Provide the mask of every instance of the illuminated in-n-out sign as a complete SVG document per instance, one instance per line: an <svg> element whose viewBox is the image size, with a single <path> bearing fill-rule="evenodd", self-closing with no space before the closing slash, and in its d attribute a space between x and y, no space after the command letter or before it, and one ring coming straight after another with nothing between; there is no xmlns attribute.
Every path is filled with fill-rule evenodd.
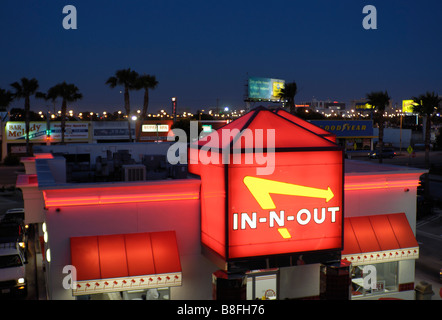
<svg viewBox="0 0 442 320"><path fill-rule="evenodd" d="M327 189L322 189L287 183L249 176L244 177L244 183L262 208L265 209L274 209L276 206L271 198L270 194L279 194L293 196L298 196L316 198L325 199L327 203L335 196L329 186Z"/></svg>
<svg viewBox="0 0 442 320"><path fill-rule="evenodd" d="M299 210L296 215L285 215L285 210L280 210L279 214L274 211L270 211L267 217L257 217L257 212L252 212L250 216L248 213L233 213L233 230L237 230L239 229L243 230L247 228L256 229L258 224L268 224L268 227L272 228L277 226L280 227L285 227L287 222L289 223L293 221L302 226L306 225L311 221L317 224L322 224L327 219L327 215L329 216L329 220L332 224L336 222L336 214L340 211L340 207L330 207L324 208L313 208L313 210L303 209Z"/></svg>
<svg viewBox="0 0 442 320"><path fill-rule="evenodd" d="M257 108L217 130L237 130L239 134L231 136L225 144L214 140L199 141L194 149L199 152L212 147L210 156L229 155L228 162L223 162L223 166L213 162L204 162L199 156L196 163L189 162L189 172L201 175L201 243L208 249L227 261L284 254L303 253L327 250L338 250L342 249L343 207L343 152L341 147L324 137L330 135L326 132L314 133L322 129L309 125L307 128L293 116L287 117L282 113L276 113L263 108ZM252 148L246 147L247 138L254 141L263 141L259 148L255 144ZM257 171L270 162L273 168L264 174ZM261 153L266 157L271 155L273 161L265 162L257 156ZM273 134L267 136L256 134L261 131ZM249 131L252 135L244 135ZM192 153L188 154L192 161Z"/></svg>
<svg viewBox="0 0 442 320"><path fill-rule="evenodd" d="M327 203L335 196L330 188L324 189L315 188L266 179L249 176L245 176L243 181L251 193L262 209L275 209L276 206L269 194L275 194L324 199ZM280 227L284 227L286 221L295 221L302 226L306 225L311 221L313 216L313 220L316 224L322 224L326 218L326 212L330 212L330 223L336 223L336 212L340 211L340 207L322 207L320 217L318 208L313 208L313 215L310 210L303 208L298 211L295 215L285 215L284 209L279 211L279 215L274 211L270 211L268 217L260 217L258 220L256 212L252 212L251 216L247 213L233 213L233 230L244 230L247 226L252 229L256 229L258 223L268 223L269 227L273 228L276 224ZM287 228L278 229L281 236L285 239L290 239L292 236Z"/></svg>

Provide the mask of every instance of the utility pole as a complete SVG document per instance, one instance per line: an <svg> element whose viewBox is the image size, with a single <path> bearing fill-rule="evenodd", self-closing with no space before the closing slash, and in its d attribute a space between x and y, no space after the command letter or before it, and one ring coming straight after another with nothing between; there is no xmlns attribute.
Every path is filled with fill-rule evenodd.
<svg viewBox="0 0 442 320"><path fill-rule="evenodd" d="M176 111L177 113L177 99L176 97L172 97L172 108L173 120L174 124L176 121L177 115Z"/></svg>

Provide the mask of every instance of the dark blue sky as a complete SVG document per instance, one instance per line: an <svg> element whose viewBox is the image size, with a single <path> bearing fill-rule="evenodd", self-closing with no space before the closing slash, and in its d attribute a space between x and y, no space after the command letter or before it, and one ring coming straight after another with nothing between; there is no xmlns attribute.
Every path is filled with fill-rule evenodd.
<svg viewBox="0 0 442 320"><path fill-rule="evenodd" d="M395 102L429 91L435 91L442 95L442 1L370 0L263 1L157 0L104 1L44 0L2 0L0 4L0 88L10 88L9 84L24 76L38 78L42 92L62 81L76 84L85 97L74 105L76 111L114 111L122 108L123 98L118 89L110 89L104 82L118 69L130 67L140 73L154 74L159 82L158 88L151 92L150 110L155 111L163 107L170 108L170 98L177 95L180 107L188 107L194 110L215 106L218 97L220 106L243 106L244 86L247 76L271 77L297 82L299 90L297 101L309 101L313 97L348 102L376 90L388 90ZM76 5L78 30L64 30L62 8L67 4ZM362 27L363 7L370 4L377 8L377 30L366 30ZM132 110L142 105L142 93L132 93L131 98ZM33 101L32 110L44 109L45 102ZM23 101L12 104L22 107Z"/></svg>

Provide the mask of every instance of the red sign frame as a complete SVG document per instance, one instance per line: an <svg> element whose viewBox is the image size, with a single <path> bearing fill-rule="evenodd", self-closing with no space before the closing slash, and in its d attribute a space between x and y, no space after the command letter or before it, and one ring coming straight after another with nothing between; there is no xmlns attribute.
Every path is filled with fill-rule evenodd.
<svg viewBox="0 0 442 320"><path fill-rule="evenodd" d="M276 113L264 108L258 108L217 130L239 128L240 132L247 128L275 130L276 143L270 152L274 152L275 170L269 175L257 175L258 164L245 164L244 158L257 149L241 149L241 162L217 163L202 163L195 159L203 146L210 146L211 152L217 154L214 158L224 159L223 150L229 148L231 158L233 149L238 148L239 137L230 137L230 141L222 141L207 139L205 143L200 141L189 145L189 172L200 175L201 179L201 241L204 247L215 253L225 261L243 260L251 258L281 255L290 255L310 252L343 250L343 205L344 157L342 148L324 137ZM263 145L262 151L267 152L267 145Z"/></svg>
<svg viewBox="0 0 442 320"><path fill-rule="evenodd" d="M343 219L343 176L342 153L338 150L322 151L280 152L276 154L277 169L272 175L264 177L256 177L253 168L230 166L228 170L229 181L228 188L228 239L226 257L232 259L283 254L342 249ZM263 202L263 198L267 199L270 205Z"/></svg>

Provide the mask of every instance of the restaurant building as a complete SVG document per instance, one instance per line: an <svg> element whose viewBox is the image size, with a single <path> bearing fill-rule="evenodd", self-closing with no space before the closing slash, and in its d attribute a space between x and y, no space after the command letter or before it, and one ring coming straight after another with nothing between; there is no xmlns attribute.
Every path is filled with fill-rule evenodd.
<svg viewBox="0 0 442 320"><path fill-rule="evenodd" d="M416 214L416 189L424 170L346 160L342 149L329 133L283 111L257 108L204 138L181 149L187 151L186 175L176 174L168 163L161 169L159 157L165 158L169 151L181 148L176 142L119 144L97 144L41 147L34 157L23 159L27 173L18 177L17 186L23 190L26 222L38 225L44 257L46 282L49 299L199 299L372 299L388 297L414 300L414 268L420 252L415 238ZM128 164L122 166L144 166L146 171L156 170L158 175L118 181L72 182L67 180L66 157L68 153L91 154L90 166L95 167L98 159L117 162L116 154L130 154L132 159L144 159L144 163ZM372 279L369 286L364 282L368 275ZM228 133L222 137L221 129Z"/></svg>

